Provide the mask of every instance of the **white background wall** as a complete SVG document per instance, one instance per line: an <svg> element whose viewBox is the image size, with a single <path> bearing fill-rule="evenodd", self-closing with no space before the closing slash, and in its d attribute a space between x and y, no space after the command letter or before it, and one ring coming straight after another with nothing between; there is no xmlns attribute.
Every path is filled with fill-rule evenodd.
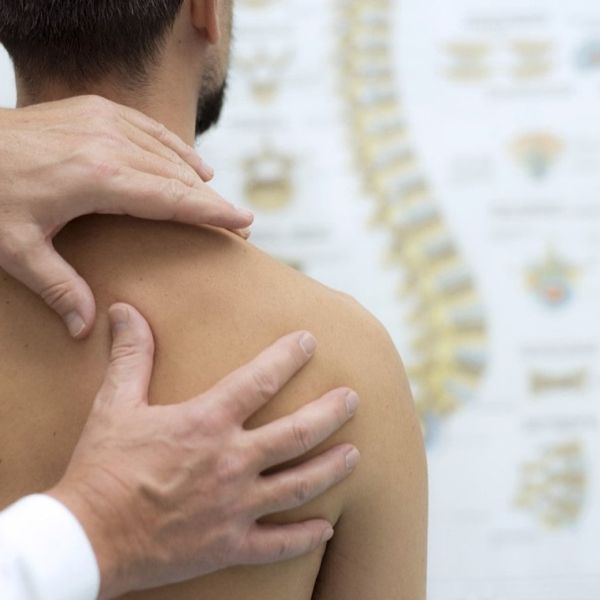
<svg viewBox="0 0 600 600"><path fill-rule="evenodd" d="M16 101L16 93L14 87L14 74L10 60L3 48L0 45L0 106L7 106L11 107L15 105Z"/></svg>

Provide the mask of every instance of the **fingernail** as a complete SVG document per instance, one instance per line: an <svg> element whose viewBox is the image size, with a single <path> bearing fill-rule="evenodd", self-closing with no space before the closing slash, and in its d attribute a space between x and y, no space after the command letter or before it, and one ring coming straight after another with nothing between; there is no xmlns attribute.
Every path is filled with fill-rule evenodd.
<svg viewBox="0 0 600 600"><path fill-rule="evenodd" d="M81 316L76 311L72 311L64 317L64 321L68 329L71 336L77 338L84 331L85 327L85 322Z"/></svg>
<svg viewBox="0 0 600 600"><path fill-rule="evenodd" d="M351 418L356 412L359 404L359 398L355 391L349 391L346 396L346 405L348 414Z"/></svg>
<svg viewBox="0 0 600 600"><path fill-rule="evenodd" d="M324 531L324 532L322 536L321 543L326 543L330 540L331 540L334 534L334 531L331 527Z"/></svg>
<svg viewBox="0 0 600 600"><path fill-rule="evenodd" d="M346 464L348 471L352 471L357 465L360 459L360 454L358 450L354 448L354 449L350 450L346 455Z"/></svg>
<svg viewBox="0 0 600 600"><path fill-rule="evenodd" d="M247 228L240 230L240 233L244 239L248 240L251 237L252 231L250 228Z"/></svg>
<svg viewBox="0 0 600 600"><path fill-rule="evenodd" d="M110 309L110 318L113 334L127 327L129 320L129 312L125 307L117 306Z"/></svg>
<svg viewBox="0 0 600 600"><path fill-rule="evenodd" d="M311 356L315 353L317 343L315 338L311 334L305 333L300 339L299 343L302 348L307 355Z"/></svg>
<svg viewBox="0 0 600 600"><path fill-rule="evenodd" d="M200 159L202 166L206 173L210 178L213 178L215 173L214 168L205 162L204 159Z"/></svg>
<svg viewBox="0 0 600 600"><path fill-rule="evenodd" d="M245 218L253 221L254 219L254 213L242 207L236 206L234 206L237 212Z"/></svg>

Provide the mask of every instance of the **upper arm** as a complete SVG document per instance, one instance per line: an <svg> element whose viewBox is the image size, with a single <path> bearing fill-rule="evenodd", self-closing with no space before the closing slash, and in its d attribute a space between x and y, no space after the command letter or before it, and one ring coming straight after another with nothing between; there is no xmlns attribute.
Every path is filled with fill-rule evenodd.
<svg viewBox="0 0 600 600"><path fill-rule="evenodd" d="M362 457L348 500L327 550L319 576L314 597L320 600L343 598L347 600L396 600L425 600L427 520L427 472L421 431L402 364L388 336L376 327L374 332L360 350L361 356L357 358L364 381L357 386L361 388L361 426L354 441L361 451Z"/></svg>

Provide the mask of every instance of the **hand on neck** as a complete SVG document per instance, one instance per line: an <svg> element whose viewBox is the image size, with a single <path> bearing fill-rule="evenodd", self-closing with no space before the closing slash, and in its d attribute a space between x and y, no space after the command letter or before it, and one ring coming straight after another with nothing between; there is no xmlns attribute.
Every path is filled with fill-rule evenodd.
<svg viewBox="0 0 600 600"><path fill-rule="evenodd" d="M107 81L81 86L77 90L57 83L45 85L33 91L17 76L17 108L24 108L32 105L61 100L71 97L83 95L98 95L117 103L136 109L159 122L178 135L188 144L193 146L195 142L195 129L197 105L197 92L189 93L181 82L164 82L157 79L152 84L136 90L125 85Z"/></svg>

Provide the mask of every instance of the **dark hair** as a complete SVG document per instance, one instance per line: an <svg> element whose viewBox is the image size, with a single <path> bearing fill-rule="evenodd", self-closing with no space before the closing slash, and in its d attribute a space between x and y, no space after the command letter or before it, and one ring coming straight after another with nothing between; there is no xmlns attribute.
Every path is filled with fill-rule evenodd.
<svg viewBox="0 0 600 600"><path fill-rule="evenodd" d="M31 87L54 78L74 87L93 81L104 75L117 73L133 84L143 82L147 67L155 57L167 32L174 22L184 0L0 0L0 42L6 47L20 75Z"/></svg>

